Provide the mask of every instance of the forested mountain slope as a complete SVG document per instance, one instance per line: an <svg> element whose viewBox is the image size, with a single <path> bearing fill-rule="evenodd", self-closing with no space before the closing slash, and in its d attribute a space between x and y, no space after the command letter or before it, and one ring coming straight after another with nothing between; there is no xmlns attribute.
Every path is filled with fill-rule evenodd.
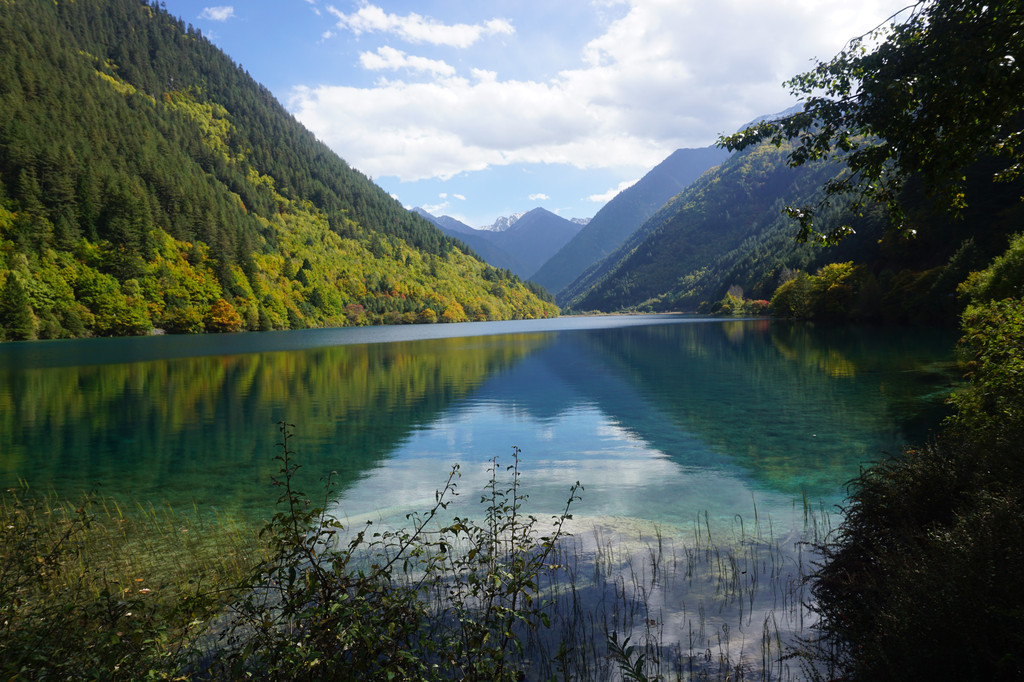
<svg viewBox="0 0 1024 682"><path fill-rule="evenodd" d="M10 0L0 12L0 326L6 339L144 333L155 327L177 332L291 328L383 322L490 319L549 316L558 310L533 296L518 279L462 253L466 248L402 206L316 140L268 92L199 33L154 5L135 0Z"/></svg>
<svg viewBox="0 0 1024 682"><path fill-rule="evenodd" d="M822 166L794 169L785 164L785 151L766 145L732 157L712 172L706 174L667 203L609 257L586 272L562 293L573 309L614 310L636 306L668 292L681 293L707 277L714 262L752 236L775 231L787 232L787 221L781 214L781 207L799 196L814 192L824 179L838 171L836 167ZM794 250L803 252L804 261L814 256L810 247L799 248L792 244L793 231L789 230L779 252L764 253L764 257L782 261Z"/></svg>
<svg viewBox="0 0 1024 682"><path fill-rule="evenodd" d="M770 299L780 284L802 272L811 274L829 263L851 263L844 273L857 275L844 283L844 308L834 312L860 319L927 322L950 321L956 312L955 287L973 269L979 269L1006 247L1008 234L1018 225L1023 211L1012 184L996 185L979 180L979 197L959 220L935 211L929 202L911 187L904 195L909 228L900 235L885 231L889 220L881 208L850 212L845 200L838 198L819 217L824 232L844 223L853 226L854 234L831 247L795 241L799 226L781 210L788 205L813 204L822 197L822 183L842 172L839 162L811 164L793 168L787 162L788 148L765 143L738 153L675 197L636 232L619 250L587 271L561 294L570 310L704 310L733 290L750 299ZM987 172L979 166L971 173L983 179Z"/></svg>
<svg viewBox="0 0 1024 682"><path fill-rule="evenodd" d="M633 185L619 193L600 210L588 224L534 273L531 278L555 294L558 300L565 298L559 293L590 266L599 261L615 250L638 228L671 198L688 186L704 172L728 158L729 152L716 147L694 149L678 149Z"/></svg>

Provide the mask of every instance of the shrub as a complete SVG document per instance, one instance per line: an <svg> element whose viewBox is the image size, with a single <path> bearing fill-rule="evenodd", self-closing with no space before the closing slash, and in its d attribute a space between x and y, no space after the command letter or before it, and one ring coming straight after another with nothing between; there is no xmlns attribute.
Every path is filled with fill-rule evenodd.
<svg viewBox="0 0 1024 682"><path fill-rule="evenodd" d="M505 469L509 480L500 481L498 460L492 461L490 482L482 500L487 506L482 525L458 516L449 524L436 523L457 492L458 467L454 468L429 512L409 515L410 530L374 532L369 522L359 530L348 529L292 486L297 466L291 446L291 426L281 424L280 464L281 509L261 532L273 552L243 585L244 597L232 604L210 674L233 679L250 676L284 679L434 679L515 680L522 675L516 657L522 650L522 635L546 622L544 606L536 597L537 580L560 536L579 485L572 487L565 512L555 518L551 533L540 538L535 531L537 519L520 514L523 497L519 488L518 449L514 449L513 464Z"/></svg>
<svg viewBox="0 0 1024 682"><path fill-rule="evenodd" d="M964 314L962 348L971 383L950 400L956 411L935 440L865 470L851 485L851 499L839 531L820 548L824 559L810 579L820 618L820 646L835 653L833 661L850 680L949 679L967 680L1020 679L1024 673L1024 583L1020 578L1024 559L1024 465L1019 452L1024 438L1024 302L1008 300L969 307Z"/></svg>

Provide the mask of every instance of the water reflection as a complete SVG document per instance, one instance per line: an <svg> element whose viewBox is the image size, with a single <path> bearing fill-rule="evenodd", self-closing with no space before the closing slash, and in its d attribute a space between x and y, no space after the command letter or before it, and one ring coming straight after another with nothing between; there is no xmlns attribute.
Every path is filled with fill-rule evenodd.
<svg viewBox="0 0 1024 682"><path fill-rule="evenodd" d="M267 334L201 339L193 354L180 338L167 343L168 359L151 359L155 346L91 341L63 345L59 363L51 349L40 355L29 344L3 356L36 360L0 363L0 476L7 487L22 479L67 495L84 488L121 496L245 509L265 516L276 496L267 485L275 470L276 421L295 423L304 485L312 488L329 471L338 471L340 512L350 515L394 515L429 504L453 462L463 463L465 499L475 498L492 456L507 458L513 445L522 448L532 503L542 512L559 510L570 483L578 479L587 486L580 512L686 522L696 508L730 517L757 499L771 498L779 507L803 496L835 497L862 462L876 458L933 424L948 383L952 336L903 330L827 330L758 321L699 321L659 317L643 318L555 321L500 329L526 332L367 343L341 330L290 337L295 349L270 349Z"/></svg>
<svg viewBox="0 0 1024 682"><path fill-rule="evenodd" d="M685 525L700 511L728 521L736 514L750 514L754 505L766 505L775 512L821 499L833 504L863 463L880 458L935 424L955 374L950 364L951 336L930 331L917 335L911 330L823 330L804 325L770 325L763 321L643 326L558 335L512 367L492 376L397 450L387 466L370 475L363 487L342 499L337 509L353 516L407 512L401 505L381 505L379 499L431 501L423 480L437 485L454 462L464 463L464 489L478 491L486 479L486 459L507 456L512 445L523 448L532 507L543 513L558 511L570 483L579 479L587 488L577 510L583 514L625 516Z"/></svg>
<svg viewBox="0 0 1024 682"><path fill-rule="evenodd" d="M72 495L81 489L125 497L236 508L257 506L261 514L274 499L268 484L275 471L276 421L284 420L298 425L304 466L299 482L310 487L334 469L343 489L396 448L411 430L434 420L452 401L473 390L484 378L509 366L544 342L544 336L520 335L513 339L496 337L468 344L462 339L330 347L298 352L253 353L114 364L0 370L0 472L7 487L24 478L34 487Z"/></svg>

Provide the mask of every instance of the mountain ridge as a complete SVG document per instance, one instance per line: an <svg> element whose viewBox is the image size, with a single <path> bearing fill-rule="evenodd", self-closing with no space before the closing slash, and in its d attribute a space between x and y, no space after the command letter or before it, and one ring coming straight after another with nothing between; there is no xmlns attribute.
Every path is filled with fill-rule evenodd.
<svg viewBox="0 0 1024 682"><path fill-rule="evenodd" d="M499 218L494 224L503 226L501 230L473 228L449 216L435 217L420 207L413 210L430 220L447 234L462 240L492 266L508 269L523 279L530 279L535 270L584 227L580 223L565 219L544 208L539 207L520 214L513 214L514 220Z"/></svg>
<svg viewBox="0 0 1024 682"><path fill-rule="evenodd" d="M560 293L587 269L612 252L671 198L693 182L703 173L728 158L729 152L714 146L703 148L677 150L649 171L636 183L621 192L598 211L583 229L539 267L531 278L556 295L556 300L564 300Z"/></svg>

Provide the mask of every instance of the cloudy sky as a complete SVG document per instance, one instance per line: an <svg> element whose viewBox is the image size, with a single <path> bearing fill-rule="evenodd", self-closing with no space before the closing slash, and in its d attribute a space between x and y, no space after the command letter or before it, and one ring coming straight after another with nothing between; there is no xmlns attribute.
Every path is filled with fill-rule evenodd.
<svg viewBox="0 0 1024 682"><path fill-rule="evenodd" d="M868 31L907 3L903 0L480 0L238 0L216 5L196 0L165 0L168 11L196 27L275 94L281 103L333 150L405 204L456 217L475 227L491 224L497 217L542 206L567 218L592 216L605 202L679 147L704 147L759 115L781 111L795 103L781 84L784 80L835 54L849 38Z"/></svg>

